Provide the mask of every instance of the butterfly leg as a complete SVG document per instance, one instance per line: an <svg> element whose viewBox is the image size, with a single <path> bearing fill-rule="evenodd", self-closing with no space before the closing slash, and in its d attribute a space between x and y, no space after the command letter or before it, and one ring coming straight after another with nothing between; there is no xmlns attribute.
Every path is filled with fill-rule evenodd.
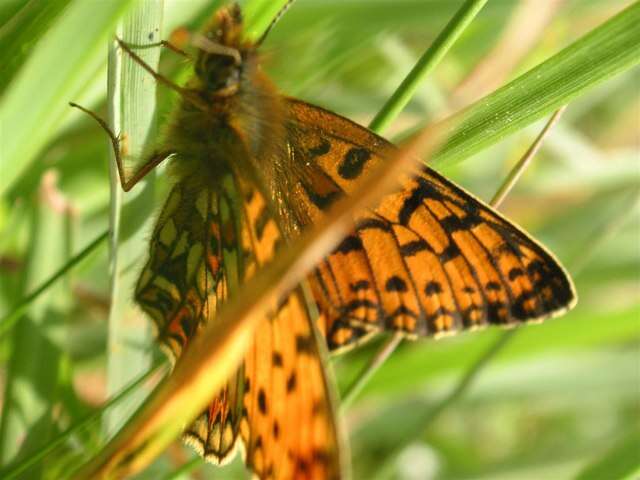
<svg viewBox="0 0 640 480"><path fill-rule="evenodd" d="M131 50L135 50L152 48L161 47L165 48L187 59L192 61L193 59L191 55L186 52L169 41L163 40L156 42L145 44L139 44L127 43L119 41L120 42L126 44Z"/></svg>
<svg viewBox="0 0 640 480"><path fill-rule="evenodd" d="M83 107L71 101L69 105L82 111L90 116L104 129L111 141L117 168L122 189L127 192L159 164L174 152L170 151L159 152L155 151L145 161L141 169L130 179L126 179L122 157L122 148L120 140L120 136L115 134L112 129L108 126L107 122L94 112Z"/></svg>
<svg viewBox="0 0 640 480"><path fill-rule="evenodd" d="M193 61L193 59L191 55L190 55L186 52L170 42L165 40L161 40L158 44L158 45L168 49L181 56L191 61Z"/></svg>
<svg viewBox="0 0 640 480"><path fill-rule="evenodd" d="M127 192L157 166L165 160L171 155L175 153L171 151L153 151L146 159L142 167L137 171L133 177L125 181L124 178L125 175L122 163L120 159L116 159L117 166L121 183L122 189Z"/></svg>
<svg viewBox="0 0 640 480"><path fill-rule="evenodd" d="M188 101L198 108L204 111L208 111L209 109L208 105L197 96L193 92L178 85L166 77L158 73L133 51L130 46L119 38L116 37L118 44L132 59L134 61L154 77L156 81L175 91Z"/></svg>

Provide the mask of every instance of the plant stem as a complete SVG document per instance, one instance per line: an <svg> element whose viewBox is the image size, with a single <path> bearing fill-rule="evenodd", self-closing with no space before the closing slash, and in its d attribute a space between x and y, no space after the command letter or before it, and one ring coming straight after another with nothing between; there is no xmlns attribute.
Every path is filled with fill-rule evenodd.
<svg viewBox="0 0 640 480"><path fill-rule="evenodd" d="M546 124L533 143L519 161L509 173L507 177L493 197L489 204L496 209L500 206L508 194L517 182L530 162L538 151L543 141L547 134L560 118L567 106L563 106L555 112Z"/></svg>
<svg viewBox="0 0 640 480"><path fill-rule="evenodd" d="M65 276L67 272L73 268L84 259L100 245L108 236L108 231L105 231L96 238L81 251L69 260L58 270L26 296L0 321L0 337L2 337L16 322L29 306L36 299L53 285L61 278Z"/></svg>
<svg viewBox="0 0 640 480"><path fill-rule="evenodd" d="M488 0L467 0L449 22L431 45L423 54L416 64L397 89L370 123L369 128L379 133L383 131L393 121L409 102L424 79L436 66L483 7Z"/></svg>
<svg viewBox="0 0 640 480"><path fill-rule="evenodd" d="M106 402L97 410L87 415L81 420L77 422L55 438L48 442L46 446L28 458L2 471L2 478L7 480L17 478L25 470L47 456L67 440L73 435L97 420L104 415L105 411L117 404L139 388L143 383L159 370L162 364L158 364L148 370L137 378Z"/></svg>
<svg viewBox="0 0 640 480"><path fill-rule="evenodd" d="M111 182L111 235L110 242L111 304L109 315L107 359L107 394L112 395L119 391L140 372L148 369L151 361L151 349L143 347L151 344L150 325L140 318L140 313L131 303L139 269L140 252L145 250L155 206L155 182L156 172L151 172L125 196L121 190L115 160L112 155L110 164ZM108 88L109 121L111 129L125 139L127 154L123 161L136 167L136 160L143 158L149 141L155 139L156 123L155 115L156 101L156 81L112 42L109 53ZM163 0L141 0L118 26L117 36L126 42L138 45L157 42L161 37L162 16L164 5ZM105 430L109 435L125 420L146 395L142 389L109 411L105 419ZM161 48L140 49L137 53L153 68L157 68Z"/></svg>

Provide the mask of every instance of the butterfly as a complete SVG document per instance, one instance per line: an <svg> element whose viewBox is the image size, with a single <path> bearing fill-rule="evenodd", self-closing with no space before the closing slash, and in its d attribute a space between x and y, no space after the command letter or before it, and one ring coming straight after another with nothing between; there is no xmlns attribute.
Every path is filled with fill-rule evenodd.
<svg viewBox="0 0 640 480"><path fill-rule="evenodd" d="M342 478L348 468L348 452L336 414L336 398L325 351L346 349L383 330L401 332L409 337L436 336L493 324L509 325L554 316L568 309L576 300L571 280L554 257L514 224L426 166L400 181L400 187L354 218L353 231L308 275L308 280L281 298L277 307L260 322L241 366L183 435L203 457L216 463L226 462L241 444L248 467L260 478ZM149 255L136 287L135 299L156 325L158 342L175 362L204 324L215 323L220 306L232 296L245 294L242 285L273 258L284 245L321 218L338 199L355 191L359 180L398 152L396 147L374 133L334 113L280 94L260 68L259 44L244 39L240 9L235 5L220 9L202 33L195 35L194 77L183 87L173 86L181 97L153 154L135 176L125 183L119 161L122 185L126 191L156 165L170 157L169 172L175 181L151 235ZM314 319L309 307L310 300L318 308L318 319ZM120 44L139 63L144 64L127 45Z"/></svg>

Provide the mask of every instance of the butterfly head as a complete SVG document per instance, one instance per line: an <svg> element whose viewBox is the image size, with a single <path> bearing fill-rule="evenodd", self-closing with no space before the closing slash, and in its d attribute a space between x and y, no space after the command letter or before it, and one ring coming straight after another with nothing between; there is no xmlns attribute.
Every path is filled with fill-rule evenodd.
<svg viewBox="0 0 640 480"><path fill-rule="evenodd" d="M203 86L207 91L218 97L230 96L238 91L243 71L246 66L247 58L253 50L252 45L244 40L242 36L242 16L238 4L234 4L229 7L219 10L202 34L195 36L193 42L199 51L195 67L195 71Z"/></svg>

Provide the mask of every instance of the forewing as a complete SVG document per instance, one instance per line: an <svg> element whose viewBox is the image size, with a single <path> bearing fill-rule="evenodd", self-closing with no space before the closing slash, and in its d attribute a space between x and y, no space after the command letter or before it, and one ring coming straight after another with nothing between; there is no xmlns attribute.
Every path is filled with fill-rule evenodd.
<svg viewBox="0 0 640 480"><path fill-rule="evenodd" d="M354 231L318 267L310 277L314 294L321 312L327 317L329 348L337 348L357 339L356 331L347 332L348 339L334 342L333 336L345 326L376 330L384 328L402 331L410 335L435 335L491 324L511 324L550 317L569 308L574 301L574 291L569 277L553 256L520 229L489 207L429 168L421 165L413 175L400 178L398 190L384 197L377 207L365 211L356 219ZM356 190L359 178L398 151L388 142L362 127L332 113L296 100L289 100L290 121L288 134L293 157L303 161L305 168L296 170L297 179L293 188L295 200L291 202L297 219L303 226L316 220L344 193L349 194Z"/></svg>

